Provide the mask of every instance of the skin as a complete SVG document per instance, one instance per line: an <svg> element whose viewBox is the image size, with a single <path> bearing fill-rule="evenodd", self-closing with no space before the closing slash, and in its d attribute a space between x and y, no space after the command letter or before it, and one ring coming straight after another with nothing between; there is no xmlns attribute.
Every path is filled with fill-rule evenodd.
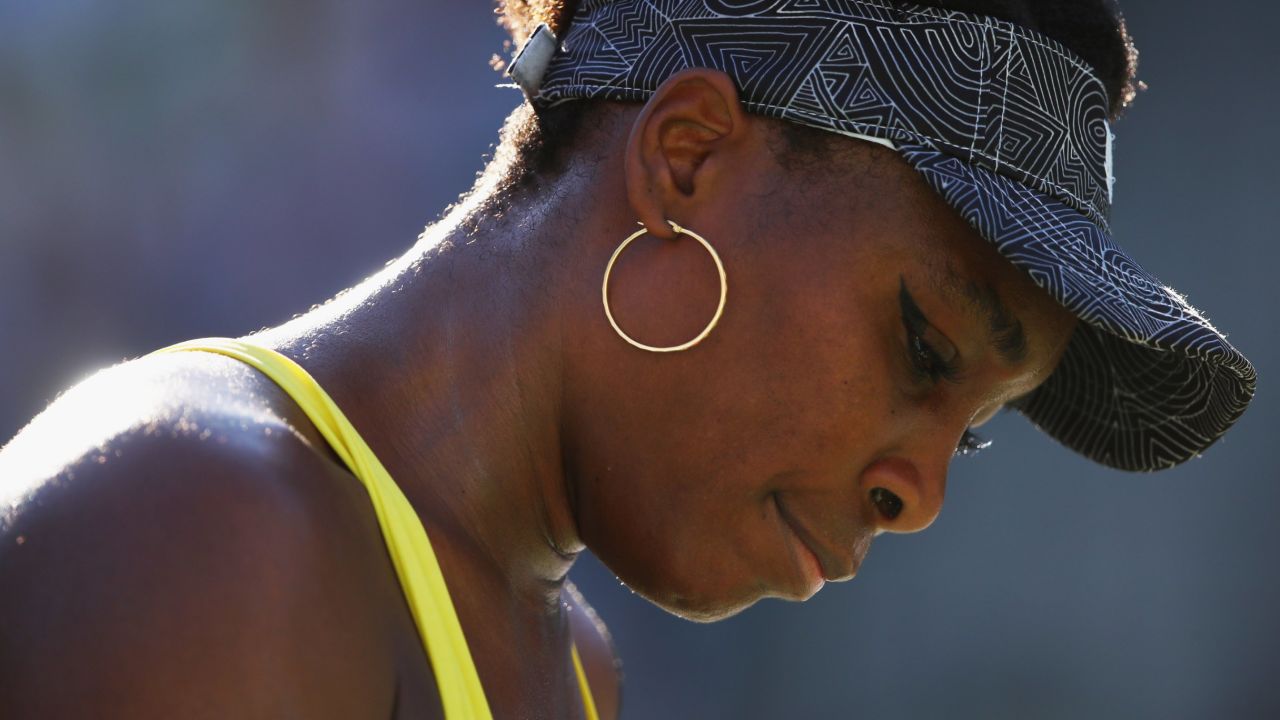
<svg viewBox="0 0 1280 720"><path fill-rule="evenodd" d="M825 580L852 578L876 534L925 529L942 508L948 462L963 431L1047 379L1069 339L1074 320L955 216L891 151L853 140L818 167L793 169L779 163L775 122L745 114L727 76L695 69L671 77L645 106L613 108L558 177L497 213L486 211L484 185L398 262L330 304L255 339L299 360L341 406L399 484L429 530L495 717L578 717L581 711L568 654L571 640L580 646L603 717L616 717L618 690L608 638L565 578L579 552L588 547L638 593L679 616L706 621L728 616L765 597L805 599ZM103 372L65 394L0 453L7 513L0 538L0 676L8 680L0 705L3 717L441 717L433 678L384 550L367 498L297 407L265 377L225 357L190 353L144 358ZM676 344L696 335L714 310L719 282L705 250L666 225L669 218L706 236L723 258L730 288L724 318L704 342L685 353L643 353L620 340L602 317L599 285L606 260L639 220L650 232L619 260L612 281L611 308L629 334L649 344ZM904 286L929 322L924 338L960 366L952 379L936 379L916 368L900 302ZM993 346L990 320L970 298L992 292L1013 309L1028 341L1020 362L1008 362ZM900 497L903 511L891 519L871 499L875 487Z"/></svg>

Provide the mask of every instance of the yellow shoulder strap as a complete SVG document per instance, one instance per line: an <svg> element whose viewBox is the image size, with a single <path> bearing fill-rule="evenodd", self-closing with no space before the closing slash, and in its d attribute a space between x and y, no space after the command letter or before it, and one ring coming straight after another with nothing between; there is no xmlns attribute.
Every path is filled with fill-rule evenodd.
<svg viewBox="0 0 1280 720"><path fill-rule="evenodd" d="M421 521L397 485L332 399L300 365L274 350L231 339L213 338L186 342L156 351L162 353L189 351L205 351L221 354L248 364L273 380L299 405L350 471L363 483L370 495L386 545L434 671L446 717L450 720L492 720L484 692L440 568ZM599 720L576 645L572 657L588 720Z"/></svg>
<svg viewBox="0 0 1280 720"><path fill-rule="evenodd" d="M584 713L586 720L598 720L598 714L579 652L575 644L571 644L571 650L572 658L579 685L580 692L584 706Z"/></svg>

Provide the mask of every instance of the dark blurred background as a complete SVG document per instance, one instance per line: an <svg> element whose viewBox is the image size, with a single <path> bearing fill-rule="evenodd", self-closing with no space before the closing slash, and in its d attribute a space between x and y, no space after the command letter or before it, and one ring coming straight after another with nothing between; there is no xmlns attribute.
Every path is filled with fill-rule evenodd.
<svg viewBox="0 0 1280 720"><path fill-rule="evenodd" d="M881 538L856 582L830 587L804 606L768 601L729 621L701 626L674 619L631 595L590 558L573 575L610 625L625 663L624 715L629 718L1280 718L1280 522L1279 413L1268 384L1280 376L1276 238L1280 46L1273 35L1280 8L1265 3L1130 0L1123 5L1142 54L1141 76L1150 86L1118 125L1116 234L1154 274L1183 291L1223 327L1260 370L1261 394L1233 433L1196 462L1159 475L1128 475L1091 465L1040 436L1017 416L1000 417L987 428L997 444L979 458L955 462L946 511L924 535ZM469 185L503 118L523 98L487 66L505 39L483 0L219 0L0 0L0 441L7 439L64 388L100 367L188 337L240 334L280 322L356 282L408 248L422 227Z"/></svg>

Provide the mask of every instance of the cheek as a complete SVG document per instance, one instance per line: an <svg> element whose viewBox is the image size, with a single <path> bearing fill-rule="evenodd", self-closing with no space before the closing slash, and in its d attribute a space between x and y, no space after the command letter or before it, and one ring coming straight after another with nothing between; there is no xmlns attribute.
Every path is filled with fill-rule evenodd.
<svg viewBox="0 0 1280 720"><path fill-rule="evenodd" d="M840 493L853 475L859 440L871 435L874 397L883 395L884 354L872 336L845 317L798 302L788 308L775 306L755 319L761 323L749 333L739 332L727 321L723 341L708 344L701 356L653 358L664 366L662 375L629 384L616 400L619 411L604 415L584 433L585 446L576 455L579 529L587 546L631 589L673 612L703 619L737 611L788 582L781 537L766 508L770 492L796 482ZM771 342L733 342L746 337L769 337Z"/></svg>
<svg viewBox="0 0 1280 720"><path fill-rule="evenodd" d="M698 383L673 373L662 386L631 388L625 410L603 418L586 434L587 445L575 458L579 529L583 542L614 572L634 590L676 613L699 615L724 611L759 597L761 582L750 569L759 551L761 515L772 475L786 469L784 457L765 442L769 434L751 430L770 424L765 404L757 393L735 391L734 378L702 371Z"/></svg>
<svg viewBox="0 0 1280 720"><path fill-rule="evenodd" d="M843 287L794 288L787 306L773 309L777 320L760 334L777 339L756 355L761 386L769 397L771 416L762 427L770 431L770 441L779 444L779 451L807 468L818 462L828 470L831 463L853 463L860 454L858 445L872 438L874 429L881 426L893 400L891 337L887 337L875 313L863 311L861 298Z"/></svg>
<svg viewBox="0 0 1280 720"><path fill-rule="evenodd" d="M630 589L671 612L692 619L714 619L743 609L788 579L776 567L778 546L761 503L715 501L702 503L696 497L680 506L680 498L668 504L639 505L630 498L618 502L608 492L591 514L610 519L607 523L594 525L582 538L589 548Z"/></svg>

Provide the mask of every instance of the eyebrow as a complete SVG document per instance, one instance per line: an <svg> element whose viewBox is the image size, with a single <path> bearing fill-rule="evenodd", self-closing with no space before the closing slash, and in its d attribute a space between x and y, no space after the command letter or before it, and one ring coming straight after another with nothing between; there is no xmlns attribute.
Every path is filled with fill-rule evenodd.
<svg viewBox="0 0 1280 720"><path fill-rule="evenodd" d="M995 288L991 284L980 285L972 281L966 287L966 295L982 312L987 322L990 341L998 352L1009 364L1016 365L1024 361L1027 354L1027 339L1021 322L1001 300Z"/></svg>
<svg viewBox="0 0 1280 720"><path fill-rule="evenodd" d="M964 299L968 305L980 315L987 325L989 343L1009 365L1019 365L1025 360L1028 350L1028 343L1022 323L1017 317L1002 301L994 286L989 283L980 283L970 278L963 277L955 268L948 264L946 268L946 281L941 284L945 290Z"/></svg>

